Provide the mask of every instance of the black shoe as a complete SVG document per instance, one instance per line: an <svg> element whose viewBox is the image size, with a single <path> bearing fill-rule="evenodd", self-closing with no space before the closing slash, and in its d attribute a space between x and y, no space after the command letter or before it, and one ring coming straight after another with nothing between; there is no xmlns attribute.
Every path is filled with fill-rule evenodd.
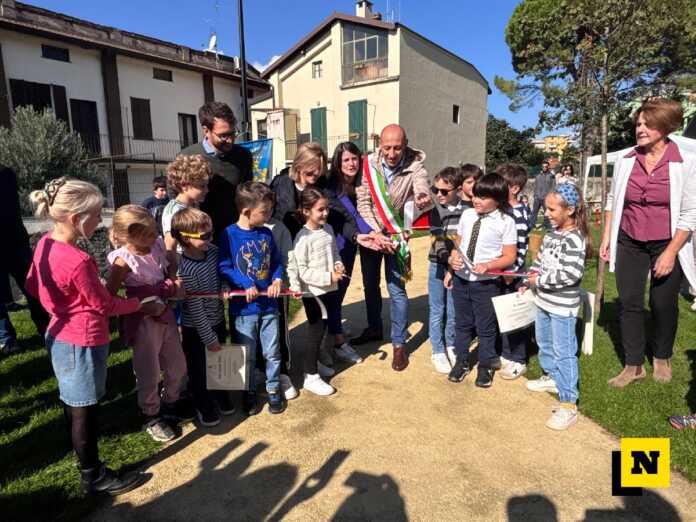
<svg viewBox="0 0 696 522"><path fill-rule="evenodd" d="M490 361L490 368L494 369L495 370L501 370L502 368L502 364L501 360L499 356L496 356L495 358Z"/></svg>
<svg viewBox="0 0 696 522"><path fill-rule="evenodd" d="M146 477L139 473L129 473L120 477L112 470L101 464L97 467L85 470L81 470L81 489L83 494L101 494L115 496L122 494L137 488L145 482Z"/></svg>
<svg viewBox="0 0 696 522"><path fill-rule="evenodd" d="M189 400L184 399L180 399L174 403L167 403L163 401L160 408L160 415L167 419L177 422L189 422L194 420L197 415L196 411Z"/></svg>
<svg viewBox="0 0 696 522"><path fill-rule="evenodd" d="M462 357L458 357L453 368L449 373L448 380L452 382L459 382L463 381L466 376L470 373L470 369L469 364L467 359Z"/></svg>
<svg viewBox="0 0 696 522"><path fill-rule="evenodd" d="M234 414L236 410L233 402L227 392L222 392L216 397L216 401L220 414L226 416Z"/></svg>
<svg viewBox="0 0 696 522"><path fill-rule="evenodd" d="M365 344L369 342L378 341L383 341L383 334L381 330L374 330L370 328L366 328L361 334L360 336L351 339L351 344L355 346Z"/></svg>
<svg viewBox="0 0 696 522"><path fill-rule="evenodd" d="M244 410L248 416L252 416L256 415L261 412L262 407L259 402L257 396L256 392L246 392L244 396Z"/></svg>
<svg viewBox="0 0 696 522"><path fill-rule="evenodd" d="M284 397L280 391L273 391L268 393L268 399L269 409L270 413L275 414L279 414L285 411L286 407L286 403Z"/></svg>
<svg viewBox="0 0 696 522"><path fill-rule="evenodd" d="M488 388L492 386L493 378L495 370L491 368L483 368L479 366L475 383L476 386L484 388Z"/></svg>
<svg viewBox="0 0 696 522"><path fill-rule="evenodd" d="M205 427L213 427L221 423L220 415L217 412L215 408L211 406L202 411L197 411L198 420L201 425Z"/></svg>

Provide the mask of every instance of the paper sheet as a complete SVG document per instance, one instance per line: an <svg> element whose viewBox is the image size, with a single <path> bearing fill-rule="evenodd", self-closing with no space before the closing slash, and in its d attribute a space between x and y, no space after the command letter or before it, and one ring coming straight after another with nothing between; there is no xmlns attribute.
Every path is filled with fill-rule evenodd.
<svg viewBox="0 0 696 522"><path fill-rule="evenodd" d="M222 350L215 352L206 349L206 369L207 389L212 390L246 390L248 381L247 348L245 345L237 344L227 344L222 346Z"/></svg>
<svg viewBox="0 0 696 522"><path fill-rule="evenodd" d="M516 292L495 297L492 300L498 321L499 327L501 333L506 333L518 330L529 326L534 323L537 309L534 303L534 297L533 292L529 290L523 293Z"/></svg>
<svg viewBox="0 0 696 522"><path fill-rule="evenodd" d="M586 355L592 355L593 351L594 320L594 311L595 295L596 294L582 290L581 293L583 312L583 319L584 331L581 352Z"/></svg>

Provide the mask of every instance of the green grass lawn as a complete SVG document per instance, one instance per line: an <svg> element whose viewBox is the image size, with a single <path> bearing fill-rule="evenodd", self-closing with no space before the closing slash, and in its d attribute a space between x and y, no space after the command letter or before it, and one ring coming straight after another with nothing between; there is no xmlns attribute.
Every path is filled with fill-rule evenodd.
<svg viewBox="0 0 696 522"><path fill-rule="evenodd" d="M621 353L617 295L614 274L607 273L606 279L604 305L595 328L593 355L580 355L580 411L594 420L609 431L621 437L669 437L671 441L671 457L672 467L682 472L692 481L696 481L696 430L676 431L667 422L668 415L689 413L696 410L696 313L690 310L690 302L683 297L679 298L680 317L672 362L673 378L672 383L660 384L651 379L652 369L646 362L648 378L637 384L633 384L621 390L613 389L606 381L621 371L622 363L617 352ZM583 285L588 291L595 292L597 263L596 257L587 264ZM528 375L530 379L540 377L541 371L536 356L531 359ZM596 228L594 246L599 244ZM646 331L650 332L650 325L646 324Z"/></svg>

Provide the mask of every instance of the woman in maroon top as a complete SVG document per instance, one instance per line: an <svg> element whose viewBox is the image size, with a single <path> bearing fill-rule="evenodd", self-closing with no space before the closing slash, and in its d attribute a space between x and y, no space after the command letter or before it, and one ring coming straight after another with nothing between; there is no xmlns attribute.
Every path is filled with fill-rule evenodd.
<svg viewBox="0 0 696 522"><path fill-rule="evenodd" d="M636 113L635 122L637 147L621 152L615 166L612 190L607 202L605 227L599 255L610 262L610 270L615 270L620 306L620 322L622 342L625 354L625 368L608 383L620 388L647 376L643 366L646 344L644 320L644 296L646 280L650 273L649 298L652 326L653 378L659 382L671 381L671 359L678 321L678 294L683 274L691 281L696 280L690 236L694 228L696 202L693 180L696 175L696 160L693 154L681 149L667 136L682 126L682 108L677 102L660 98L647 100Z"/></svg>

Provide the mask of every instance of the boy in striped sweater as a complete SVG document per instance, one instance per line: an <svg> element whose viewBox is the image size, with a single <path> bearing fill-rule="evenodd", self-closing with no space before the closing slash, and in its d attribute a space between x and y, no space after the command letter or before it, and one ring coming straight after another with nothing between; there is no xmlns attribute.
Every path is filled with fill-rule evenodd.
<svg viewBox="0 0 696 522"><path fill-rule="evenodd" d="M186 357L188 370L188 389L192 396L200 425L208 427L214 426L220 423L220 414L229 415L234 413L234 408L228 391L207 391L206 366L206 350L219 351L227 336L223 304L221 299L188 297L183 303L181 316L183 349ZM173 216L171 224L171 235L183 248L179 269L179 275L187 294L208 293L218 294L222 289L218 274L218 248L212 244L212 220L206 213L194 208L186 208L178 212Z"/></svg>
<svg viewBox="0 0 696 522"><path fill-rule="evenodd" d="M454 306L451 292L444 287L443 280L448 268L448 261L451 250L455 247L458 224L463 210L472 207L471 201L466 201L460 198L460 190L465 182L465 174L462 168L446 167L435 176L431 189L436 203L430 214L430 232L432 239L432 245L429 254L429 274L428 285L429 307L429 328L432 350L431 360L437 373L449 373L455 360L454 347ZM471 186L482 174L478 167L473 166L475 170L466 170L466 183ZM450 353L448 358L447 349Z"/></svg>
<svg viewBox="0 0 696 522"><path fill-rule="evenodd" d="M517 238L517 255L515 264L510 267L510 271L521 272L524 266L528 247L529 218L530 211L528 206L518 200L519 195L525 187L527 180L527 172L522 166L514 164L504 164L497 167L496 172L505 179L508 185L509 195L506 213L514 219ZM527 353L526 345L529 334L528 328L518 331L501 334L502 353L500 358L501 362L501 378L508 380L516 379L526 372ZM517 291L521 280L517 278L511 278L505 277L502 286L502 294L509 294Z"/></svg>

